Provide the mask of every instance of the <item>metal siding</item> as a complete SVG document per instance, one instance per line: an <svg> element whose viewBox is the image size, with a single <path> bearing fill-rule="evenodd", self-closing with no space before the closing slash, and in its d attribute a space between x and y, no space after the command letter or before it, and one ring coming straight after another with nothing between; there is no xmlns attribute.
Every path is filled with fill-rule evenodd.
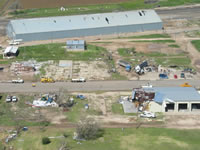
<svg viewBox="0 0 200 150"><path fill-rule="evenodd" d="M114 12L110 13L92 14L81 15L65 16L51 17L37 18L23 19L11 20L10 22L15 30L15 32L19 34L47 32L57 31L74 30L93 28L111 27L116 26L136 25L141 24L146 24L151 23L162 22L160 18L154 10L144 10L146 15L140 16L138 12L141 10L136 10L136 11ZM104 20L107 18L109 21Z"/></svg>
<svg viewBox="0 0 200 150"><path fill-rule="evenodd" d="M23 39L23 41L27 41L42 40L50 40L62 38L82 37L86 36L101 35L114 34L121 33L136 32L148 30L158 30L162 29L162 23L150 23L152 24L147 24L129 25L123 26L105 27L100 28L84 29L75 30L65 31L60 31L48 32L40 33L22 34L18 34L15 36L19 39Z"/></svg>

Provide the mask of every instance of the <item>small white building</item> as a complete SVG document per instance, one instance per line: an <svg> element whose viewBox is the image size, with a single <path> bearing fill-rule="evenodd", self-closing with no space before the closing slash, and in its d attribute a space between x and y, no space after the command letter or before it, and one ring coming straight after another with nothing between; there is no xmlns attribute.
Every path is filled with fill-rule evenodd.
<svg viewBox="0 0 200 150"><path fill-rule="evenodd" d="M3 57L6 58L4 57L8 58L16 56L19 54L18 47L16 46L8 46L3 53Z"/></svg>
<svg viewBox="0 0 200 150"><path fill-rule="evenodd" d="M86 48L85 41L83 40L69 40L66 42L67 50L85 50Z"/></svg>

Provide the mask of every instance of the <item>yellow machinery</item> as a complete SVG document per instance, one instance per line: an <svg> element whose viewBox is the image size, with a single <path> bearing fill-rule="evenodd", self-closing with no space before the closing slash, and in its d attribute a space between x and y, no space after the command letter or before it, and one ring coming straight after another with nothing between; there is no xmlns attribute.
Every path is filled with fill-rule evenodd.
<svg viewBox="0 0 200 150"><path fill-rule="evenodd" d="M187 83L183 83L185 84L182 84L179 86L184 87L193 87Z"/></svg>
<svg viewBox="0 0 200 150"><path fill-rule="evenodd" d="M32 83L32 87L36 87L36 84L34 83Z"/></svg>
<svg viewBox="0 0 200 150"><path fill-rule="evenodd" d="M43 83L54 83L55 82L52 78L48 77L42 77L40 81Z"/></svg>

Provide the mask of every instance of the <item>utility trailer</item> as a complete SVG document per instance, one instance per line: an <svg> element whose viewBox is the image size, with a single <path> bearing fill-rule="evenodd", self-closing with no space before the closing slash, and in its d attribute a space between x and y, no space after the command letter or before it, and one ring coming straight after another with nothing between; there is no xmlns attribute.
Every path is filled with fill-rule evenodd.
<svg viewBox="0 0 200 150"><path fill-rule="evenodd" d="M131 65L127 62L123 60L119 60L118 63L120 66L125 67L126 71L130 72L131 70Z"/></svg>

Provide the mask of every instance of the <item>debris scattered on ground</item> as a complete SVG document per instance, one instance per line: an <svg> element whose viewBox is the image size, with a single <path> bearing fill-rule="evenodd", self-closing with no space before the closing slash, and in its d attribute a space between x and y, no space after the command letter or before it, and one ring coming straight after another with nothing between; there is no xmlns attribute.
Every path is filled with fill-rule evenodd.
<svg viewBox="0 0 200 150"><path fill-rule="evenodd" d="M43 66L41 65L48 64L54 63L52 61L44 62L38 62L34 60L31 60L27 61L17 62L17 61L12 63L10 68L11 72L15 74L16 75L18 75L28 73L39 74L40 72L40 68Z"/></svg>
<svg viewBox="0 0 200 150"><path fill-rule="evenodd" d="M32 106L33 107L48 107L46 106L58 107L58 104L54 101L57 99L57 95L53 94L54 95L47 94L43 94L45 95L41 95L43 96L37 100L34 100Z"/></svg>

